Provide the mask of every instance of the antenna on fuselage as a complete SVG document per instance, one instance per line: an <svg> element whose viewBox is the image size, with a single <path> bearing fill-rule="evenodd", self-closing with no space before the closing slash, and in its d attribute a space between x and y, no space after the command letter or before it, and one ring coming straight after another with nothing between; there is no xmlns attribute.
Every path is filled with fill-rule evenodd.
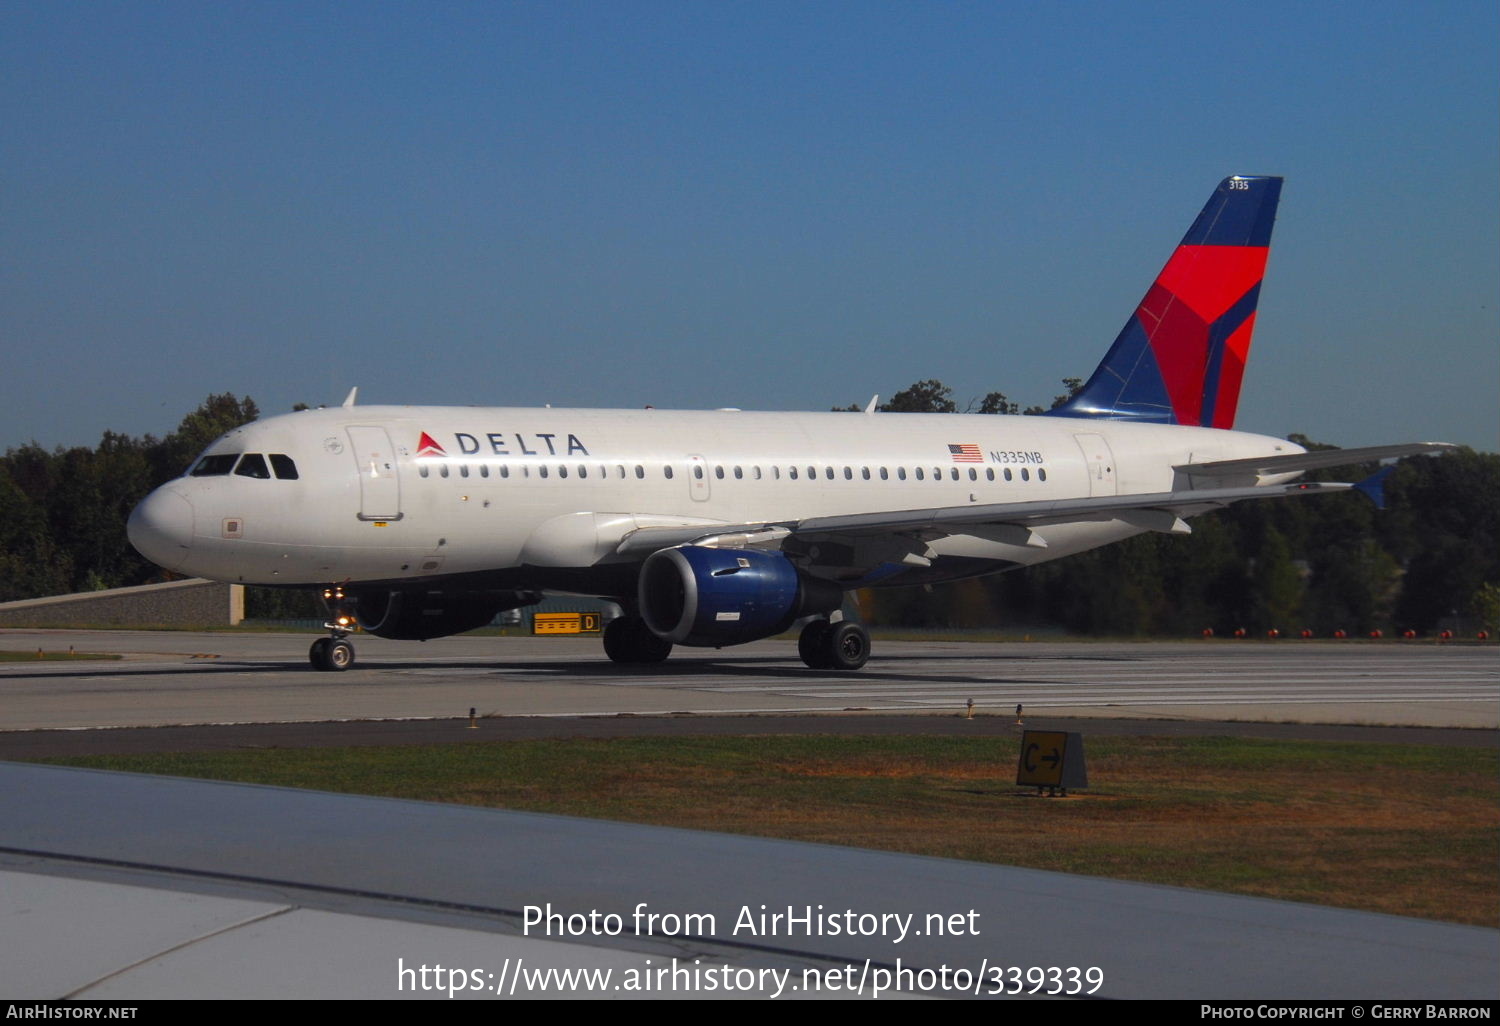
<svg viewBox="0 0 1500 1026"><path fill-rule="evenodd" d="M358 392L358 386L354 386L350 390L348 394L341 405L346 408L355 406Z"/></svg>

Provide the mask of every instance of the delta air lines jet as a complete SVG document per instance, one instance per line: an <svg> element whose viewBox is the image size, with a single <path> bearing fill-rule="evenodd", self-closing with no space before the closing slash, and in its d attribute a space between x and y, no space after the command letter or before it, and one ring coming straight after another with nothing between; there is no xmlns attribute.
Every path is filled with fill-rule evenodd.
<svg viewBox="0 0 1500 1026"><path fill-rule="evenodd" d="M989 574L1071 555L1148 531L1188 533L1187 518L1237 501L1327 492L1351 485L1292 482L1304 470L1446 448L1433 442L1309 454L1284 439L1232 431L1282 179L1235 176L1222 181L1082 390L1048 416L882 414L875 413L779 413L356 406L304 411L247 424L214 441L184 476L155 490L133 511L127 530L136 549L164 568L228 582L324 588L331 636L314 643L309 660L320 670L345 670L355 657L347 636L356 625L381 637L422 640L467 631L553 591L608 598L626 610L604 631L604 651L618 663L656 663L676 645L723 647L767 638L804 619L798 652L811 668L857 669L869 656L868 634L837 614L849 589L927 584Z"/></svg>

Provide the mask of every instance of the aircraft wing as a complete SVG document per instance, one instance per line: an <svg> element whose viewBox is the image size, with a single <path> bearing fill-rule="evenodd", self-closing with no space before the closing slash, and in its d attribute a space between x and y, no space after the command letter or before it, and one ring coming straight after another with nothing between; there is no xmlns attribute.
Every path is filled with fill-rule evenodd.
<svg viewBox="0 0 1500 1026"><path fill-rule="evenodd" d="M1247 487L991 504L813 518L799 522L791 531L797 535L852 534L862 535L895 532L921 532L936 535L964 533L964 528L989 525L1040 526L1067 522L1131 519L1133 515L1144 515L1144 519L1157 520L1167 514L1174 520L1249 499L1263 499L1344 490L1353 486L1346 483L1294 483L1277 486Z"/></svg>
<svg viewBox="0 0 1500 1026"><path fill-rule="evenodd" d="M995 527L1023 529L1079 521L1126 520L1148 529L1174 533L1188 533L1183 518L1243 500L1297 496L1346 490L1354 486L1347 483L1293 483L1277 485L990 504L981 504L818 517L792 522L726 525L705 529L703 525L642 528L625 535L616 550L617 555L646 555L661 548L684 544L708 544L723 547L778 547L789 538L830 537L868 537L886 535L931 538L966 533L973 528ZM1026 544L1046 544L1019 534Z"/></svg>
<svg viewBox="0 0 1500 1026"><path fill-rule="evenodd" d="M1456 449L1456 444L1437 442L1419 442L1390 445L1340 449L1333 449L1242 459L1224 460L1176 465L1173 470L1191 476L1227 477L1242 474L1277 474L1348 465L1411 455L1434 453Z"/></svg>

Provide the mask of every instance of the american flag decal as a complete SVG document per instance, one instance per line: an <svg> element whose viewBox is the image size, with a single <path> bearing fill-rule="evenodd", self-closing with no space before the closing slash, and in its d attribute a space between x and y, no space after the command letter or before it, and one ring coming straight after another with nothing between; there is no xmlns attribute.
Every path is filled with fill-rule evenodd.
<svg viewBox="0 0 1500 1026"><path fill-rule="evenodd" d="M953 461L961 463L974 462L982 462L982 453L978 446L972 443L963 443L959 444L949 444L948 449Z"/></svg>

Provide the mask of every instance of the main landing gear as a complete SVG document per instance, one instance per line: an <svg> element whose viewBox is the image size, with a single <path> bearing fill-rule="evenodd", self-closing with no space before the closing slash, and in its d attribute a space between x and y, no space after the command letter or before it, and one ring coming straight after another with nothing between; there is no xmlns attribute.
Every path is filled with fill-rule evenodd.
<svg viewBox="0 0 1500 1026"><path fill-rule="evenodd" d="M612 661L619 663L658 663L664 661L672 650L672 643L661 638L649 630L641 617L628 615L616 618L606 626L603 637L604 650Z"/></svg>
<svg viewBox="0 0 1500 1026"><path fill-rule="evenodd" d="M309 649L309 661L313 668L320 671L336 672L347 670L355 663L355 651L353 645L346 640L356 621L341 588L325 589L322 597L329 610L329 620L323 625L330 631L331 637L317 639Z"/></svg>
<svg viewBox="0 0 1500 1026"><path fill-rule="evenodd" d="M830 669L842 671L857 670L865 664L870 654L870 640L867 632L859 624L848 621L831 622L827 620L813 620L804 627L799 637L798 646L799 656L808 667L815 669Z"/></svg>

